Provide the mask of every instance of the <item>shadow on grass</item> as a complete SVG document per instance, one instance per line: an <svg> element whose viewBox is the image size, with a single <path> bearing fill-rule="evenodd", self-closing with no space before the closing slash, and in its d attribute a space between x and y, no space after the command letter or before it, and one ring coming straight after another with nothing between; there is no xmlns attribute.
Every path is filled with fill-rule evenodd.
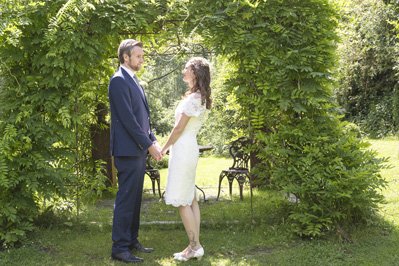
<svg viewBox="0 0 399 266"><path fill-rule="evenodd" d="M253 204L253 214L251 210L251 202L248 196L241 202L238 197L229 198L225 197L218 201L212 199L207 202L200 202L202 220L201 227L201 243L206 251L202 261L191 260L188 265L373 265L374 261L380 265L398 265L399 259L393 252L399 248L398 230L384 220L374 216L364 222L344 226L350 237L350 241L341 241L340 237L333 232L318 239L303 239L289 232L290 226L286 222L289 211L287 200L278 192L264 189L254 191ZM74 216L58 215L53 212L44 213L38 220L38 229L29 236L29 240L17 249L9 249L0 253L0 265L126 265L110 259L112 222L114 195L107 195L93 204L84 206L79 217ZM135 254L145 259L144 265L175 265L181 263L173 261L172 254L183 250L188 244L187 236L176 208L168 205L152 194L144 193L143 200L139 240L144 246L155 248L156 252L149 254Z"/></svg>

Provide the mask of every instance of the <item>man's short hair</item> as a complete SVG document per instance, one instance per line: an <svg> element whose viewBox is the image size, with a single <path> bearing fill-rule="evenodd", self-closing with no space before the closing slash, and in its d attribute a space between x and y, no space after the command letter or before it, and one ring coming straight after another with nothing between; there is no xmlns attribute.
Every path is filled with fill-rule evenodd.
<svg viewBox="0 0 399 266"><path fill-rule="evenodd" d="M119 46L118 51L118 58L120 63L123 64L124 62L124 60L123 55L126 54L130 56L132 53L135 46L143 47L143 43L139 41L137 41L133 39L125 39L127 40L123 40Z"/></svg>

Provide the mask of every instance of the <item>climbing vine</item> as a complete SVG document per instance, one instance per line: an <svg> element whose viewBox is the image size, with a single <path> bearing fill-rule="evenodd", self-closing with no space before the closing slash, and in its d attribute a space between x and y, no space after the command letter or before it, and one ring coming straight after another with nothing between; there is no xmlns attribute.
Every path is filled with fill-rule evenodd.
<svg viewBox="0 0 399 266"><path fill-rule="evenodd" d="M155 31L159 26L158 20L166 7L166 1L71 1L57 0L55 1L2 1L0 6L2 23L2 31L0 35L0 72L1 76L0 105L0 207L0 243L11 245L26 237L26 232L33 230L33 221L44 202L48 203L57 198L67 196L68 185L79 183L82 176L93 175L93 166L90 159L90 126L97 123L95 113L98 103L106 103L108 81L116 67L116 49L123 38L127 35L139 33L146 38L150 39L152 35L145 35Z"/></svg>
<svg viewBox="0 0 399 266"><path fill-rule="evenodd" d="M270 0L266 1L201 1L201 6L194 0L191 7L196 18L208 15L207 19L203 21L202 36L218 53L227 57L237 68L227 82L231 92L236 96L248 125L245 133L256 143L250 149L262 161L252 171L258 178L269 182L276 188L287 194L292 193L298 199L291 206L290 222L294 231L300 235L309 236L317 236L340 227L346 222L361 220L371 214L370 210L377 207L383 198L379 191L386 183L379 173L384 159L376 159L375 153L366 150L368 144L360 140L339 120L338 107L332 97L332 76L335 71L336 57L335 57L337 17L337 10L332 1L318 0Z"/></svg>
<svg viewBox="0 0 399 266"><path fill-rule="evenodd" d="M337 107L331 96L331 76L334 72L337 15L334 5L324 0L235 0L169 1L57 0L53 1L1 1L0 66L0 204L0 244L11 245L26 237L26 233L33 229L33 221L44 202L59 197L66 197L66 184L75 183L78 176L90 175L89 128L97 123L96 112L99 103L107 104L107 84L117 65L115 51L121 40L128 37L138 38L148 44L149 49L161 51L172 38L179 52L186 51L188 39L193 38L230 62L231 72L225 83L231 95L240 108L235 114L234 121L240 121L241 128L237 131L250 137L255 143L250 149L261 162L253 170L259 179L268 180L275 188L295 195L299 202L291 204L289 220L294 231L300 235L317 236L346 222L364 218L382 199L379 189L385 184L379 173L383 159L375 159L375 154L365 149L366 145L340 122L335 111Z"/></svg>

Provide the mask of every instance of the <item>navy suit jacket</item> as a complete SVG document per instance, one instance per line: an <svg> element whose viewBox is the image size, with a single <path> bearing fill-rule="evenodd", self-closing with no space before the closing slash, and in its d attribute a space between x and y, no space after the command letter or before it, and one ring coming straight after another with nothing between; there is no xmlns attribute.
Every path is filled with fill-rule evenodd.
<svg viewBox="0 0 399 266"><path fill-rule="evenodd" d="M146 99L141 92L141 89L127 72L121 66L118 71L111 77L109 84L108 90L111 112L111 129L110 146L111 156L142 156L156 139L151 130L150 123L150 110Z"/></svg>

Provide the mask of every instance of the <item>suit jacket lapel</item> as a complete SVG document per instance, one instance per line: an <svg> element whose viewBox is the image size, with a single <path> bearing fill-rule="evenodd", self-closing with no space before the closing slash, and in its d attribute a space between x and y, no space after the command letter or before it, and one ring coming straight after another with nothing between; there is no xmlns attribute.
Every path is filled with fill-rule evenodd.
<svg viewBox="0 0 399 266"><path fill-rule="evenodd" d="M148 112L149 112L149 108L148 103L144 94L141 90L143 89L141 88L139 88L135 81L133 79L124 69L120 67L121 71L125 78L128 82L127 83L130 88L134 90L136 90L136 94L141 95L138 97L141 97L143 101Z"/></svg>

